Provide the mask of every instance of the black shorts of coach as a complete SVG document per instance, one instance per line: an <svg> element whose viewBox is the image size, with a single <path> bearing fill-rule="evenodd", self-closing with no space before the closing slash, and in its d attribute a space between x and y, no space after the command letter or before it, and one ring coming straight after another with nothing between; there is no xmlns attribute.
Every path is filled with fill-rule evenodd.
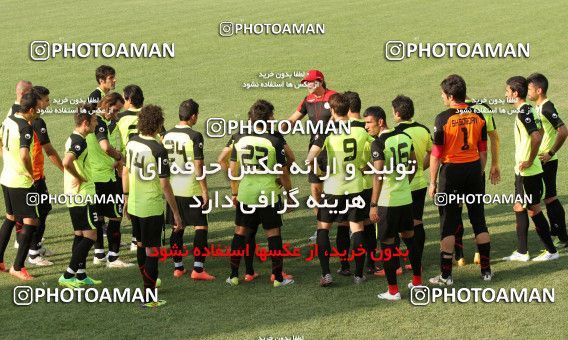
<svg viewBox="0 0 568 340"><path fill-rule="evenodd" d="M123 205L118 199L122 194L122 183L117 180L113 181L112 180L107 182L95 182L95 187L97 196L101 199L104 199L105 203L97 204L96 208L98 215L110 218L118 218L122 217L123 209Z"/></svg>
<svg viewBox="0 0 568 340"><path fill-rule="evenodd" d="M465 163L446 163L441 166L440 170L438 190L438 194L446 195L453 194L461 195L474 194L479 194L483 195L485 192L484 178L482 172L481 163L478 159L477 161ZM444 206L439 206L441 233L441 239L454 235L461 219L461 209L459 203L453 202ZM469 219L475 235L482 233L487 231L483 201L479 200L470 204L466 203Z"/></svg>
<svg viewBox="0 0 568 340"><path fill-rule="evenodd" d="M322 207L318 208L317 217L318 221L327 223L354 222L361 222L369 218L369 212L368 204L370 207L370 200L365 202L365 208L349 208L346 213L339 213L346 210L347 202L352 200L358 196L362 197L362 193L363 192L345 195L330 195L326 194L323 198L320 199L320 205L327 204L335 205L337 202L337 206L332 208Z"/></svg>
<svg viewBox="0 0 568 340"><path fill-rule="evenodd" d="M208 226L208 222L207 215L203 213L203 209L201 207L203 204L203 200L201 196L186 197L176 196L175 195L175 199L184 227L193 226ZM166 220L168 224L173 225L174 223L173 213L171 209L168 204L166 214ZM196 204L196 200L199 201L199 207L189 207Z"/></svg>
<svg viewBox="0 0 568 340"><path fill-rule="evenodd" d="M407 231L413 231L414 227L412 210L413 208L411 203L407 205L390 207L378 206L378 212L379 218L377 230L378 230L378 239L382 242L390 238L395 238L399 233Z"/></svg>
<svg viewBox="0 0 568 340"><path fill-rule="evenodd" d="M539 204L543 193L543 173L535 175L527 176L515 175L515 196L520 195L524 197L526 195L528 200L527 205L530 206L534 205Z"/></svg>
<svg viewBox="0 0 568 340"><path fill-rule="evenodd" d="M164 214L146 217L138 217L130 214L132 226L132 232L137 241L142 243L142 247L161 247L162 245L161 235L165 224Z"/></svg>
<svg viewBox="0 0 568 340"><path fill-rule="evenodd" d="M85 231L89 230L96 229L96 225L99 220L97 214L93 205L88 204L83 206L77 206L69 207L69 211L71 219L72 224L74 231Z"/></svg>
<svg viewBox="0 0 568 340"><path fill-rule="evenodd" d="M268 230L282 227L282 216L277 212L283 209L283 204L280 195L278 201L274 207L270 206L255 209L254 213L245 213L245 210L251 212L252 208L245 204L237 203L235 221L235 225L245 227L255 231L257 230L259 225L262 224L264 230Z"/></svg>
<svg viewBox="0 0 568 340"><path fill-rule="evenodd" d="M26 218L38 218L38 213L37 204L34 205L34 202L39 203L39 197L35 186L33 185L29 188L12 188L2 185L2 190L6 208L6 214L15 216L17 219Z"/></svg>
<svg viewBox="0 0 568 340"><path fill-rule="evenodd" d="M553 160L542 164L543 172L543 179L545 190L544 199L551 198L557 196L556 180L557 174L558 164L558 160Z"/></svg>

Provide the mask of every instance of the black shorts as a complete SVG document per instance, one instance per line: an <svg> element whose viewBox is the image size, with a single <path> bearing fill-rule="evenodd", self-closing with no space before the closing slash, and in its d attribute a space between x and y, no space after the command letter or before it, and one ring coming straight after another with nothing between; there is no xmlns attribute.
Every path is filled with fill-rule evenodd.
<svg viewBox="0 0 568 340"><path fill-rule="evenodd" d="M420 220L420 222L423 218L423 215L425 202L425 198L427 190L427 188L421 188L423 189L418 189L411 192L412 198L412 216L414 220Z"/></svg>
<svg viewBox="0 0 568 340"><path fill-rule="evenodd" d="M184 227L193 226L208 226L207 214L203 214L202 211L201 205L203 204L203 200L201 196L187 197L175 196L175 198L177 205ZM168 224L173 225L174 223L173 213L170 207L167 204L166 216L166 220ZM190 207L190 205L195 205L196 203L195 199L199 200L200 206L198 207Z"/></svg>
<svg viewBox="0 0 568 340"><path fill-rule="evenodd" d="M46 195L47 198L49 194L48 189L46 185L45 178L42 178L34 182L34 185L38 194L41 196L42 195ZM52 209L52 205L50 204L49 200L43 200L37 207L39 217L40 216L47 216Z"/></svg>
<svg viewBox="0 0 568 340"><path fill-rule="evenodd" d="M370 218L369 217L370 209L370 204L372 197L372 188L368 188L370 189L366 189L361 192L361 196L365 202L365 207L363 208L364 212L362 212L366 215L366 219Z"/></svg>
<svg viewBox="0 0 568 340"><path fill-rule="evenodd" d="M245 204L241 205L240 203L237 204L235 220L235 225L245 227L256 231L261 223L264 229L267 230L282 227L282 216L277 212L283 208L281 200L279 196L279 200L275 207L269 206L268 207L256 208L252 214L243 212L252 210Z"/></svg>
<svg viewBox="0 0 568 340"><path fill-rule="evenodd" d="M37 207L37 205L33 205L33 202L39 203L39 196L34 185L29 188L12 188L2 185L2 189L6 208L6 213L9 215L14 215L17 219L26 218L38 218L39 214Z"/></svg>
<svg viewBox="0 0 568 340"><path fill-rule="evenodd" d="M437 195L443 195L456 194L460 195L477 194L485 194L485 184L480 161L478 161L466 163L446 163L441 166L440 170L438 190ZM447 236L455 235L457 227L461 219L461 208L459 203L452 202L443 206L439 206L441 234L442 239ZM470 204L466 204L468 211L468 216L475 234L476 235L487 231L484 208L483 202L477 201Z"/></svg>
<svg viewBox="0 0 568 340"><path fill-rule="evenodd" d="M132 232L134 237L136 238L137 242L141 242L143 247L161 247L162 245L161 235L164 227L164 214L146 217L138 217L130 214L132 225Z"/></svg>
<svg viewBox="0 0 568 340"><path fill-rule="evenodd" d="M91 230L96 228L97 223L99 222L97 214L95 210L94 206L88 204L84 206L79 206L69 207L69 211L71 218L72 225L74 230L77 231Z"/></svg>
<svg viewBox="0 0 568 340"><path fill-rule="evenodd" d="M346 210L347 202L358 196L362 197L362 192L357 193L346 195L330 195L326 194L319 202L321 204L330 204L335 205L337 202L337 207L330 208L324 207L318 208L317 216L317 220L321 222L331 223L338 222L336 223L345 222L361 222L369 218L369 215L367 206L370 205L370 201L365 201L365 207L361 208L349 208L346 213L338 213L345 210Z"/></svg>
<svg viewBox="0 0 568 340"><path fill-rule="evenodd" d="M323 181L319 177L323 177L324 176L326 172L327 160L327 152L325 148L324 148L317 157L317 170L311 169L313 170L308 173L308 181L312 184L323 183ZM308 149L308 153L312 145L311 142ZM321 173L318 177L317 173Z"/></svg>
<svg viewBox="0 0 568 340"><path fill-rule="evenodd" d="M527 195L527 200L531 203L526 205L534 205L539 204L543 193L543 179L542 174L538 174L531 176L525 176L515 175L515 196L519 195L523 196Z"/></svg>
<svg viewBox="0 0 568 340"><path fill-rule="evenodd" d="M97 204L96 208L98 215L102 217L115 218L121 218L123 210L123 205L118 199L122 193L122 183L117 180L114 181L102 182L95 182L96 194L101 198L104 196L106 202L102 204Z"/></svg>
<svg viewBox="0 0 568 340"><path fill-rule="evenodd" d="M391 207L378 206L378 213L379 217L378 228L378 239L383 242L387 239L396 237L399 233L407 231L413 231L414 227L412 211L412 204L410 204L401 206Z"/></svg>
<svg viewBox="0 0 568 340"><path fill-rule="evenodd" d="M544 199L546 199L557 196L556 179L557 176L558 160L554 160L542 164L543 172L543 179L544 183L545 191Z"/></svg>

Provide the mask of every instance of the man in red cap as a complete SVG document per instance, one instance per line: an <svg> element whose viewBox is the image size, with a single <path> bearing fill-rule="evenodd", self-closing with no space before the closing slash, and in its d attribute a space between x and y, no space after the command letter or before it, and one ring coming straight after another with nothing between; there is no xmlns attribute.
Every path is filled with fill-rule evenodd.
<svg viewBox="0 0 568 340"><path fill-rule="evenodd" d="M326 87L324 76L321 71L311 69L307 73L300 83L307 85L308 90L308 94L300 103L295 113L287 119L293 124L307 115L309 119L315 127L318 121L323 121L323 126L326 126L331 117L331 112L328 100L336 91L331 90ZM308 178L311 185L311 196L319 203L323 189L323 182L316 173L315 169L309 173ZM326 153L322 152L317 160L319 167L326 164ZM316 134L311 134L308 149L309 151L315 140ZM315 233L309 240L315 243ZM317 207L314 212L317 216Z"/></svg>

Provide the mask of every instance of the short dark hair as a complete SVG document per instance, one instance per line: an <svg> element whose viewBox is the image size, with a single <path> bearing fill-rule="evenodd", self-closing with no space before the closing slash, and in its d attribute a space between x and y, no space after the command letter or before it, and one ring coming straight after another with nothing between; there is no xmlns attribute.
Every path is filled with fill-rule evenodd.
<svg viewBox="0 0 568 340"><path fill-rule="evenodd" d="M545 94L547 93L548 87L548 80L543 74L537 73L533 73L527 78L527 82L528 84L532 83L535 87L540 88L543 92Z"/></svg>
<svg viewBox="0 0 568 340"><path fill-rule="evenodd" d="M356 92L351 91L347 91L342 94L348 99L349 103L349 109L350 111L355 113L359 113L361 109L361 100L359 94Z"/></svg>
<svg viewBox="0 0 568 340"><path fill-rule="evenodd" d="M37 94L33 91L32 91L22 96L20 103L21 110L19 111L22 113L28 112L29 110L33 108L34 109L38 106L38 102L40 99L39 95Z"/></svg>
<svg viewBox="0 0 568 340"><path fill-rule="evenodd" d="M524 99L526 98L528 91L528 84L527 79L521 76L513 76L507 80L506 84L510 87L512 92L517 92L519 98Z"/></svg>
<svg viewBox="0 0 568 340"><path fill-rule="evenodd" d="M116 92L112 92L104 96L98 103L98 107L103 109L106 110L110 107L115 105L120 102L120 103L124 104L126 102L125 101L121 94Z"/></svg>
<svg viewBox="0 0 568 340"><path fill-rule="evenodd" d="M378 120L379 119L384 119L382 120L386 121L386 114L384 110L379 106L371 106L366 109L363 115L365 117L371 116Z"/></svg>
<svg viewBox="0 0 568 340"><path fill-rule="evenodd" d="M36 93L40 98L47 96L51 93L50 92L46 87L42 86L33 86L32 88L32 92Z"/></svg>
<svg viewBox="0 0 568 340"><path fill-rule="evenodd" d="M441 83L441 87L443 92L448 96L452 96L455 101L460 102L464 102L466 98L466 84L464 80L460 75L452 74L445 78Z"/></svg>
<svg viewBox="0 0 568 340"><path fill-rule="evenodd" d="M334 111L337 115L342 117L347 115L349 111L349 105L350 105L349 101L345 95L338 93L336 93L331 96L330 95L329 102L328 100L330 106Z"/></svg>
<svg viewBox="0 0 568 340"><path fill-rule="evenodd" d="M404 120L411 120L414 115L414 108L413 101L408 97L403 95L399 95L393 99L391 103L394 111L399 113L400 118Z"/></svg>
<svg viewBox="0 0 568 340"><path fill-rule="evenodd" d="M259 99L253 104L249 110L248 115L249 119L253 122L258 121L256 120L268 121L273 114L274 110L274 106L269 102L263 99Z"/></svg>
<svg viewBox="0 0 568 340"><path fill-rule="evenodd" d="M123 91L125 100L130 100L133 105L137 108L139 108L143 106L144 101L144 97L142 89L137 85L135 85L131 84L131 85L126 86Z"/></svg>
<svg viewBox="0 0 568 340"><path fill-rule="evenodd" d="M161 107L156 105L148 105L143 107L138 116L138 122L137 127L140 134L145 135L152 135L159 131L163 125L164 121L163 112Z"/></svg>
<svg viewBox="0 0 568 340"><path fill-rule="evenodd" d="M74 115L74 120L76 128L77 127L81 126L84 121L89 121L94 113L95 114L96 114L97 108L97 104L95 103L85 103L77 106L77 110Z"/></svg>
<svg viewBox="0 0 568 340"><path fill-rule="evenodd" d="M182 121L186 121L190 119L193 115L197 115L199 111L199 104L192 99L189 99L182 102L179 107L179 119Z"/></svg>
<svg viewBox="0 0 568 340"><path fill-rule="evenodd" d="M116 74L115 69L110 66L106 65L100 65L96 70L95 74L97 83L100 84L100 80L101 80L105 81L108 76L113 76Z"/></svg>

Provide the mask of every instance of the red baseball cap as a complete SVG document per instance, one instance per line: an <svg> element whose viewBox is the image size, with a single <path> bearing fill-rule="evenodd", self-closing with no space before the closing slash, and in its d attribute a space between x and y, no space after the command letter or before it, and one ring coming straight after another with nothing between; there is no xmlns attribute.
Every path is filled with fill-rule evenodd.
<svg viewBox="0 0 568 340"><path fill-rule="evenodd" d="M323 73L318 70L309 70L301 82L302 84L306 82L312 82L318 80L322 81L324 80L324 76Z"/></svg>

